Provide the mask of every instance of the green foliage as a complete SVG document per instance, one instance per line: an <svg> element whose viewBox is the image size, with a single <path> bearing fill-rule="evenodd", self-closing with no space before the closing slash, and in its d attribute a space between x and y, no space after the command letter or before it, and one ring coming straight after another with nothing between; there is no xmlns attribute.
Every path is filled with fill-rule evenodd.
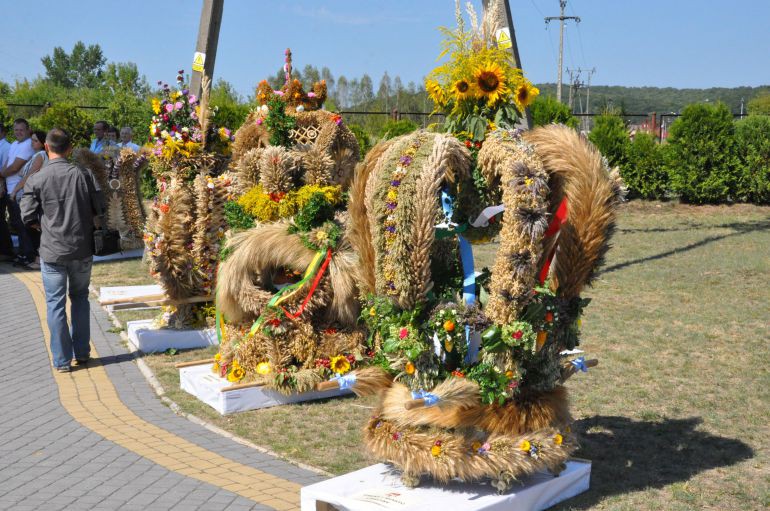
<svg viewBox="0 0 770 511"><path fill-rule="evenodd" d="M665 168L665 162L662 147L657 144L655 139L650 133L639 132L627 148L627 162L620 170L623 179L628 188L629 198L664 199L668 188L668 175Z"/></svg>
<svg viewBox="0 0 770 511"><path fill-rule="evenodd" d="M145 166L142 170L140 178L140 191L143 199L147 200L152 199L158 195L158 190L157 181L149 166Z"/></svg>
<svg viewBox="0 0 770 511"><path fill-rule="evenodd" d="M9 129L11 121L9 114L8 109L6 102L0 99L0 125L4 126Z"/></svg>
<svg viewBox="0 0 770 511"><path fill-rule="evenodd" d="M99 114L109 123L120 130L123 127L131 127L133 131L133 141L141 146L148 141L149 133L149 120L152 116L152 112L151 107L147 101L138 97L126 90L118 90L114 95L108 106L107 110Z"/></svg>
<svg viewBox="0 0 770 511"><path fill-rule="evenodd" d="M214 120L217 126L223 126L229 128L233 133L242 125L250 110L249 104L243 102L241 97L235 90L232 84L220 78L212 88L210 95L209 103L215 111Z"/></svg>
<svg viewBox="0 0 770 511"><path fill-rule="evenodd" d="M234 231L241 231L254 227L254 218L245 211L242 206L235 201L227 201L224 206L224 215L229 228Z"/></svg>
<svg viewBox="0 0 770 511"><path fill-rule="evenodd" d="M537 97L530 107L534 126L542 126L554 123L563 124L576 129L578 126L578 120L572 115L568 106L558 101L553 97L541 95Z"/></svg>
<svg viewBox="0 0 770 511"><path fill-rule="evenodd" d="M500 405L504 404L506 400L510 398L512 394L511 390L508 386L511 379L493 365L484 363L480 363L472 368L466 375L468 379L476 382L479 386L482 401L487 404L492 404L496 403Z"/></svg>
<svg viewBox="0 0 770 511"><path fill-rule="evenodd" d="M679 118L673 123L669 131L667 157L667 167L670 177L672 190L679 195L682 201L695 204L735 201L738 182L738 171L739 163L736 153L735 147L733 118L728 108L721 102L716 105L693 104L686 107Z"/></svg>
<svg viewBox="0 0 770 511"><path fill-rule="evenodd" d="M620 166L621 168L626 165L629 142L629 136L623 120L619 115L611 112L607 112L595 118L594 126L589 135L589 139L607 159L611 167Z"/></svg>
<svg viewBox="0 0 770 511"><path fill-rule="evenodd" d="M282 146L287 148L291 147L293 143L289 134L296 124L296 118L287 114L285 110L286 105L283 100L276 96L269 100L267 104L269 109L265 124L270 133L270 144L274 146Z"/></svg>
<svg viewBox="0 0 770 511"><path fill-rule="evenodd" d="M82 41L77 41L69 55L62 47L55 47L52 55L45 56L41 60L46 71L46 79L52 83L67 88L94 88L103 85L103 69L106 61L101 48L98 44L86 46Z"/></svg>
<svg viewBox="0 0 770 511"><path fill-rule="evenodd" d="M749 115L770 115L770 92L763 92L756 97L750 100L747 105Z"/></svg>
<svg viewBox="0 0 770 511"><path fill-rule="evenodd" d="M735 135L737 152L741 165L739 197L745 197L750 202L761 204L770 203L770 117L756 115L752 115L736 123Z"/></svg>
<svg viewBox="0 0 770 511"><path fill-rule="evenodd" d="M68 132L72 140L73 147L89 145L94 120L90 115L86 114L83 110L76 108L74 104L62 102L54 105L47 109L43 115L38 118L33 118L29 120L35 129L39 129L47 131L55 127L61 128Z"/></svg>
<svg viewBox="0 0 770 511"><path fill-rule="evenodd" d="M360 157L362 161L366 154L372 146L371 140L367 132L360 126L356 124L348 124L347 126L355 136L357 140L359 146L360 152Z"/></svg>
<svg viewBox="0 0 770 511"><path fill-rule="evenodd" d="M417 130L418 126L416 123L408 119L403 119L396 121L390 120L381 128L380 133L383 140L387 140L393 138L410 133Z"/></svg>
<svg viewBox="0 0 770 511"><path fill-rule="evenodd" d="M335 209L333 204L326 197L323 193L314 193L294 217L294 223L299 231L306 232L328 221L333 219Z"/></svg>

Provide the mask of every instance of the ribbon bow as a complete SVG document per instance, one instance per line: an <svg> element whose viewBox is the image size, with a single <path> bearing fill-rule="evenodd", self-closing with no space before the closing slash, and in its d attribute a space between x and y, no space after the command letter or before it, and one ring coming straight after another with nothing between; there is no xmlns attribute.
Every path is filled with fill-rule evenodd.
<svg viewBox="0 0 770 511"><path fill-rule="evenodd" d="M435 405L439 402L440 398L436 395L425 391L421 389L421 390L411 392L412 399L422 399L426 407Z"/></svg>
<svg viewBox="0 0 770 511"><path fill-rule="evenodd" d="M578 370L584 372L588 372L588 368L585 363L585 357L580 357L569 362Z"/></svg>
<svg viewBox="0 0 770 511"><path fill-rule="evenodd" d="M330 380L337 380L340 390L346 390L351 389L356 382L356 373L351 373L344 375L338 374Z"/></svg>

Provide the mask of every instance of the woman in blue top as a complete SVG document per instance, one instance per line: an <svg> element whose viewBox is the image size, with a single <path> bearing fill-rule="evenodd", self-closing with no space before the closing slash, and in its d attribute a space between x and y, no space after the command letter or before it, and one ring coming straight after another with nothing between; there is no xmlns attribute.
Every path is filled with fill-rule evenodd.
<svg viewBox="0 0 770 511"><path fill-rule="evenodd" d="M31 141L32 147L35 152L33 156L29 159L19 172L21 179L9 195L11 201L19 202L23 194L24 186L28 178L38 172L43 165L49 160L44 148L46 137L45 131L34 131L31 137ZM40 242L40 232L30 227L24 226L18 234L20 238L20 247L26 247L26 253L21 253L15 266L19 266L31 269L38 269L40 268L37 256Z"/></svg>

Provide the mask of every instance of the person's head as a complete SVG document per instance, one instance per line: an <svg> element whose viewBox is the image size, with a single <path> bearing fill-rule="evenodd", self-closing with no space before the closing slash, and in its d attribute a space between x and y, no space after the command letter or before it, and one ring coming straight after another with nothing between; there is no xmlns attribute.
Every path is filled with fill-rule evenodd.
<svg viewBox="0 0 770 511"><path fill-rule="evenodd" d="M95 137L99 140L103 139L106 134L107 130L109 126L106 121L100 120L94 124L93 132Z"/></svg>
<svg viewBox="0 0 770 511"><path fill-rule="evenodd" d="M131 127L123 127L120 131L120 141L125 144L128 143L132 142L132 138L133 134L132 129Z"/></svg>
<svg viewBox="0 0 770 511"><path fill-rule="evenodd" d="M46 134L45 148L48 153L50 158L61 157L67 157L71 149L71 139L69 134L64 130L60 128L53 128Z"/></svg>
<svg viewBox="0 0 770 511"><path fill-rule="evenodd" d="M30 134L29 124L27 120L22 118L19 118L14 121L13 129L14 135L17 141L22 142L29 138Z"/></svg>
<svg viewBox="0 0 770 511"><path fill-rule="evenodd" d="M33 149L37 152L43 150L45 145L46 140L46 136L47 136L45 132L40 130L36 130L32 132L31 139Z"/></svg>
<svg viewBox="0 0 770 511"><path fill-rule="evenodd" d="M116 143L118 139L119 134L118 130L114 126L110 126L107 130L106 136L108 141L112 143Z"/></svg>

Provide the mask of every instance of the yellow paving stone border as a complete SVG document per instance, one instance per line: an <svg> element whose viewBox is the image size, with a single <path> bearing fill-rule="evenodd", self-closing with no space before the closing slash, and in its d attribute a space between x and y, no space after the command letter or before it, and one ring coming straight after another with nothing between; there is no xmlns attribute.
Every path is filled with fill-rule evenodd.
<svg viewBox="0 0 770 511"><path fill-rule="evenodd" d="M132 412L120 399L104 368L98 361L98 354L92 344L91 350L94 360L85 368L80 368L70 373L59 373L52 368L52 372L59 391L60 400L64 408L77 422L105 438L169 470L219 487L259 503L282 511L299 509L299 497L300 485L249 466L241 464L199 446L142 419ZM51 358L49 333L46 321L46 304L40 273L12 273L30 292L38 313L46 347Z"/></svg>

